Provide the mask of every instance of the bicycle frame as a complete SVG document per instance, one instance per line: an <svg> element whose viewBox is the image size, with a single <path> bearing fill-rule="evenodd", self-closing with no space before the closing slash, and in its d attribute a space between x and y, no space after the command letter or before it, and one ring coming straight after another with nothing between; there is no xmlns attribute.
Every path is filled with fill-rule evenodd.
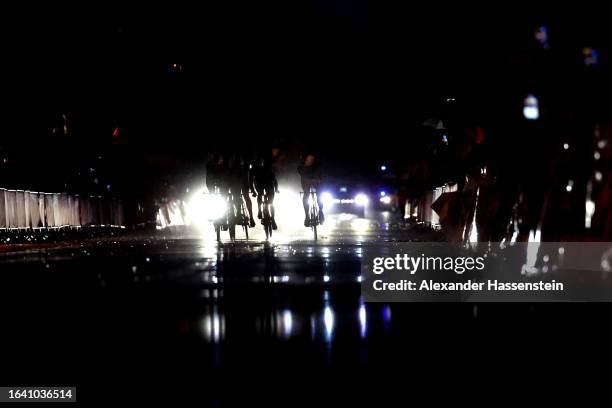
<svg viewBox="0 0 612 408"><path fill-rule="evenodd" d="M242 226L245 232L246 239L248 240L249 219L247 215L248 214L244 197L240 193L238 197L240 202L239 204L235 202L237 197L231 192L228 196L228 223L230 238L233 242L235 239L235 226L238 225Z"/></svg>
<svg viewBox="0 0 612 408"><path fill-rule="evenodd" d="M308 193L302 192L302 194L309 194L308 209L308 213L310 221L310 227L313 232L315 242L318 238L318 233L317 228L320 223L319 216L319 207L317 193L315 189L311 188Z"/></svg>
<svg viewBox="0 0 612 408"><path fill-rule="evenodd" d="M214 220L213 221L213 226L215 230L217 242L221 242L221 226L223 223L223 219L227 220L227 210L226 208L225 214L219 218ZM220 192L220 191L219 187L215 187L214 191L211 193L214 194L219 195L220 197L224 197L223 196Z"/></svg>
<svg viewBox="0 0 612 408"><path fill-rule="evenodd" d="M264 230L266 235L266 240L272 237L272 221L270 209L270 205L269 198L267 194L262 194L262 225L264 226Z"/></svg>

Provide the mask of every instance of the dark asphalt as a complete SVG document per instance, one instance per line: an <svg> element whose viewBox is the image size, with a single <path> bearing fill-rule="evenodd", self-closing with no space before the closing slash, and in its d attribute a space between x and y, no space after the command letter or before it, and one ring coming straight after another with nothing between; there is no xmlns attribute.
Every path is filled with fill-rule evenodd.
<svg viewBox="0 0 612 408"><path fill-rule="evenodd" d="M581 351L579 360L592 357L591 339L603 338L606 329L599 323L611 310L608 305L400 304L366 304L361 301L359 281L362 243L370 241L432 239L426 232L373 222L367 232L353 233L341 227L315 243L306 239L267 244L256 240L219 245L201 239L192 231L159 232L153 236L112 238L23 250L5 251L0 257L3 384L42 385L77 385L80 401L167 401L195 399L206 405L241 405L257 402L282 406L296 400L362 402L368 396L378 398L378 389L437 376L463 376L466 366L478 364L485 371L508 366L520 369L530 355L542 370L562 366L575 357L555 358L568 346Z"/></svg>

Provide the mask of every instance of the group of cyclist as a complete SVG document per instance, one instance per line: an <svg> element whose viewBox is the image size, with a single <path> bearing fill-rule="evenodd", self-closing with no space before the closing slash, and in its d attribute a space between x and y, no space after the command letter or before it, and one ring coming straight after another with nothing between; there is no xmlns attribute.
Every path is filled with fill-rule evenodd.
<svg viewBox="0 0 612 408"><path fill-rule="evenodd" d="M215 192L227 199L229 203L237 209L241 208L241 200L244 200L248 216L249 225L252 229L256 225L251 197L257 197L257 218L263 222L264 212L264 205L269 205L269 214L272 230L277 230L274 205L275 194L279 193L274 160L273 156L269 157L260 156L254 160L249 160L241 155L226 155L219 153L214 153L206 166L206 184L209 192ZM303 224L307 227L311 226L312 221L309 215L309 192L316 192L321 184L322 178L320 169L314 154L309 153L303 156L297 169L301 179L301 185L304 192L303 201L305 219ZM318 223L322 224L324 219L322 202L316 194L318 209ZM227 219L222 225L223 229L227 228Z"/></svg>

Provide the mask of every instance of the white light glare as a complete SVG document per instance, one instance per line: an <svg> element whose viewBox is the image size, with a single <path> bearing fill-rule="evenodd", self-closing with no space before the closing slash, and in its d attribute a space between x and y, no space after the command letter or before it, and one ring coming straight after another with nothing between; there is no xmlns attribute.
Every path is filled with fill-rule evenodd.
<svg viewBox="0 0 612 408"><path fill-rule="evenodd" d="M331 193L327 192L323 192L321 195L321 199L322 203L325 208L331 208L334 203L334 199Z"/></svg>
<svg viewBox="0 0 612 408"><path fill-rule="evenodd" d="M325 336L327 342L331 341L333 337L334 323L334 314L330 306L327 306L324 308L323 319L325 331Z"/></svg>
<svg viewBox="0 0 612 408"><path fill-rule="evenodd" d="M585 225L586 229L591 228L592 218L595 212L595 204L592 200L588 199L585 203Z"/></svg>
<svg viewBox="0 0 612 408"><path fill-rule="evenodd" d="M390 204L391 200L392 199L388 196L382 196L384 197L380 197L379 201L384 204Z"/></svg>
<svg viewBox="0 0 612 408"><path fill-rule="evenodd" d="M368 230L370 226L370 224L368 220L363 218L356 218L351 221L351 228L357 232L364 232Z"/></svg>
<svg viewBox="0 0 612 408"><path fill-rule="evenodd" d="M365 194L361 193L355 196L355 203L360 206L366 206L368 203L368 198Z"/></svg>
<svg viewBox="0 0 612 408"><path fill-rule="evenodd" d="M223 217L226 211L227 205L223 197L217 194L205 194L203 190L198 190L192 197L187 206L187 210L188 216L192 224L203 226L209 221L216 220Z"/></svg>

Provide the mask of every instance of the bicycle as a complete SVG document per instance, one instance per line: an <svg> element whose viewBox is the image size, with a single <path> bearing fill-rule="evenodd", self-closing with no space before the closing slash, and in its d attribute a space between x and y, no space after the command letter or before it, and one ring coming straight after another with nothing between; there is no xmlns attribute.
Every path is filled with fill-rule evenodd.
<svg viewBox="0 0 612 408"><path fill-rule="evenodd" d="M221 242L221 230L224 225L227 225L227 209L225 209L223 214L217 216L216 218L212 219L213 226L215 231L217 242ZM219 204L224 202L224 197L220 193L220 188L216 186L212 194L213 200L218 200Z"/></svg>
<svg viewBox="0 0 612 408"><path fill-rule="evenodd" d="M272 223L272 219L270 209L271 203L270 205L268 194L264 193L262 197L262 225L264 226L264 230L266 235L266 240L269 240L272 236L273 227Z"/></svg>
<svg viewBox="0 0 612 408"><path fill-rule="evenodd" d="M318 233L317 228L320 223L319 212L319 208L317 194L315 190L311 188L309 192L309 199L308 203L309 207L308 209L309 221L309 225L313 232L315 242L318 238ZM301 192L302 195L307 193Z"/></svg>
<svg viewBox="0 0 612 408"><path fill-rule="evenodd" d="M235 207L234 202L234 197L231 193L228 198L229 213L228 218L228 227L231 241L235 240L236 233L235 229L236 225L240 225L244 229L246 240L250 239L249 238L248 232L249 226L249 220L248 213L243 195L239 195L240 205Z"/></svg>

